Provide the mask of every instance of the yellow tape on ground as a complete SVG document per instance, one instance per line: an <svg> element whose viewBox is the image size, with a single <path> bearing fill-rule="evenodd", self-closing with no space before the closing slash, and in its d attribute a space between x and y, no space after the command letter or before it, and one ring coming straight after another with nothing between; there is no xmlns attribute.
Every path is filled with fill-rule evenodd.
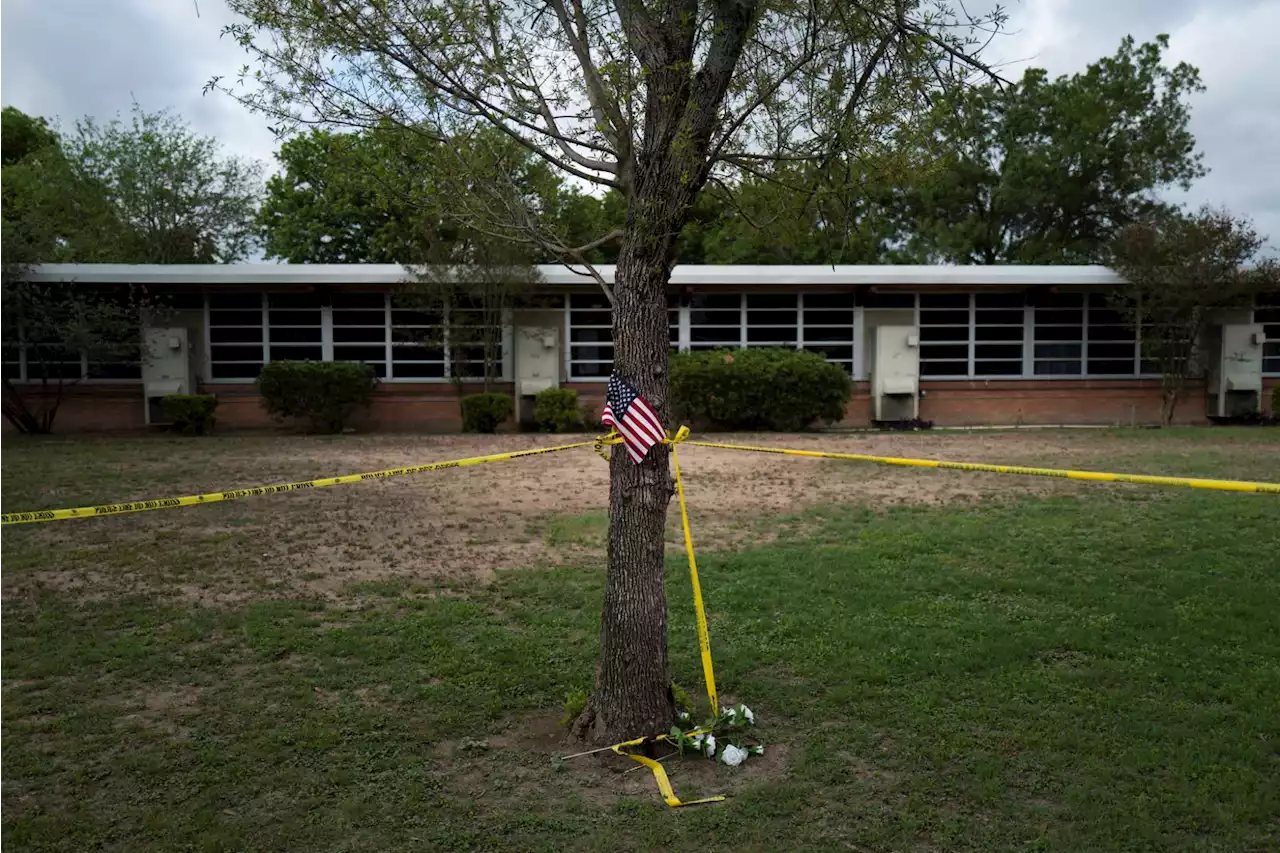
<svg viewBox="0 0 1280 853"><path fill-rule="evenodd" d="M797 456L848 460L900 466L1050 477L1093 482L1120 482L1238 492L1265 493L1280 494L1280 484L1260 482L1190 478L1028 467L867 455L860 454L796 450L770 447L691 441L685 443L696 446Z"/></svg>
<svg viewBox="0 0 1280 853"><path fill-rule="evenodd" d="M725 796L716 796L687 801L681 801L675 794L668 777L660 763L647 757L624 751L625 747L634 746L644 743L648 738L640 738L631 741L615 744L612 748L615 753L625 756L643 765L651 770L664 801L667 805L674 808L699 804L725 801Z"/></svg>
<svg viewBox="0 0 1280 853"><path fill-rule="evenodd" d="M7 513L0 516L0 525L9 525L101 516L200 505L249 497L401 476L429 471L470 466L590 446L593 442L579 442L572 444L509 452L420 465L290 483L263 486L179 497L62 509Z"/></svg>

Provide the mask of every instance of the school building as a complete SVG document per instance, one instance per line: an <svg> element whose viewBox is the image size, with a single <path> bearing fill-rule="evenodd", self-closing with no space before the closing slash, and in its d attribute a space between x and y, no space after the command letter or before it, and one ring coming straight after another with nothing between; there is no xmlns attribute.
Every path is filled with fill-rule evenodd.
<svg viewBox="0 0 1280 853"><path fill-rule="evenodd" d="M848 370L856 385L842 425L853 427L917 417L941 426L1152 423L1159 420L1160 382L1136 335L1107 304L1107 291L1121 283L1115 272L1098 266L678 266L673 273L668 297L671 345L681 350L781 346L817 352ZM381 380L372 409L357 423L363 429L450 431L460 428L457 378L476 375L478 352L448 345L442 316L413 309L394 296L412 275L399 265L41 265L32 270L33 279L85 288L143 287L173 306L160 322L141 331L151 356L140 364L96 365L70 354L59 370L70 381L58 419L59 432L139 429L159 422L158 397L168 393L209 393L219 397L219 428L269 427L253 383L263 364L273 360L361 361L373 366ZM581 270L546 265L532 306L509 311L501 331L501 389L526 402L540 389L556 386L576 389L588 410L599 411L612 365L611 314L604 292ZM1178 421L1195 423L1217 415L1270 410L1270 388L1280 383L1280 300L1272 297L1254 308L1218 316L1202 351L1202 368L1178 411ZM5 347L3 370L10 382L33 384L35 376L22 345ZM611 283L615 269L603 265L597 270ZM479 390L474 382L463 379L463 394Z"/></svg>

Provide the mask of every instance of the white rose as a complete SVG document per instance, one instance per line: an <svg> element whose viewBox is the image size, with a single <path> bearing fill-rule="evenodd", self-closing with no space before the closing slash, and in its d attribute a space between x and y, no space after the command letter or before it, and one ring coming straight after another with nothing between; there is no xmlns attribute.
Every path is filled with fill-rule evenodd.
<svg viewBox="0 0 1280 853"><path fill-rule="evenodd" d="M742 710L743 714L749 723L754 724L754 714L747 706L743 705Z"/></svg>
<svg viewBox="0 0 1280 853"><path fill-rule="evenodd" d="M749 752L754 755L764 755L764 749L763 745L758 745L750 747Z"/></svg>
<svg viewBox="0 0 1280 853"><path fill-rule="evenodd" d="M707 734L705 741L706 753L707 757L714 757L716 749L716 741L714 735Z"/></svg>
<svg viewBox="0 0 1280 853"><path fill-rule="evenodd" d="M735 767L743 763L748 756L748 752L734 745L730 744L723 749L720 760L728 766Z"/></svg>

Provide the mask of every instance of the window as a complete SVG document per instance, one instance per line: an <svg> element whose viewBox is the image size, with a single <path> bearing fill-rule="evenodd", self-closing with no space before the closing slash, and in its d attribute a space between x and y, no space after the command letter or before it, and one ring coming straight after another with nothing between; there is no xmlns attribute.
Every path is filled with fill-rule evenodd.
<svg viewBox="0 0 1280 853"><path fill-rule="evenodd" d="M974 358L972 375L979 377L1019 376L1022 372L1024 328L1024 294L1014 293L974 293Z"/></svg>
<svg viewBox="0 0 1280 853"><path fill-rule="evenodd" d="M292 360L324 360L322 307L319 293L272 293L267 295L268 315L267 339L269 361Z"/></svg>
<svg viewBox="0 0 1280 853"><path fill-rule="evenodd" d="M441 379L446 377L446 369L442 314L399 307L393 301L390 310L391 320L390 331L392 350L391 379Z"/></svg>
<svg viewBox="0 0 1280 853"><path fill-rule="evenodd" d="M332 295L333 361L362 362L371 365L379 378L388 378L388 295L383 293L338 292Z"/></svg>
<svg viewBox="0 0 1280 853"><path fill-rule="evenodd" d="M1137 338L1134 329L1126 322L1121 314L1108 306L1105 293L1089 293L1087 304L1085 352L1086 362L1086 375L1091 376L1136 376Z"/></svg>
<svg viewBox="0 0 1280 853"><path fill-rule="evenodd" d="M802 313L803 348L807 351L820 354L830 361L841 365L852 374L854 358L854 293L806 293L801 295Z"/></svg>
<svg viewBox="0 0 1280 853"><path fill-rule="evenodd" d="M1128 377L1138 375L1138 343L1136 334L1121 314L1108 305L1106 295L1101 293L1049 293L1038 296L1034 311L1034 373L1038 376ZM1153 369L1144 362L1141 369L1145 372Z"/></svg>
<svg viewBox="0 0 1280 853"><path fill-rule="evenodd" d="M571 293L568 298L569 326L569 378L607 378L613 370L614 348L612 334L612 310L604 293ZM673 349L679 344L679 306L677 296L668 296L669 339Z"/></svg>
<svg viewBox="0 0 1280 853"><path fill-rule="evenodd" d="M798 295L794 293L786 294L751 294L746 295L745 303L746 313L746 346L751 347L779 347L796 348L799 339Z"/></svg>
<svg viewBox="0 0 1280 853"><path fill-rule="evenodd" d="M265 361L264 344L264 295L259 293L212 293L208 299L210 377L216 380L240 380L251 381L257 378Z"/></svg>
<svg viewBox="0 0 1280 853"><path fill-rule="evenodd" d="M712 349L720 347L739 348L744 344L742 329L742 315L743 293L703 293L690 294L689 307L690 349Z"/></svg>
<svg viewBox="0 0 1280 853"><path fill-rule="evenodd" d="M969 365L971 337L970 332L970 308L971 294L921 294L919 298L920 354L921 375L925 377L964 377L970 375Z"/></svg>
<svg viewBox="0 0 1280 853"><path fill-rule="evenodd" d="M1263 358L1262 373L1270 375L1280 375L1280 293L1269 293L1259 297L1254 313L1254 323L1263 324L1266 338L1263 348Z"/></svg>

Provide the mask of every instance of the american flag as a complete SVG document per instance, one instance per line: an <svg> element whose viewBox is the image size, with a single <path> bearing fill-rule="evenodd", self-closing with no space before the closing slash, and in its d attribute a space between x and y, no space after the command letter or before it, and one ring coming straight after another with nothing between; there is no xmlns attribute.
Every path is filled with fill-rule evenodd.
<svg viewBox="0 0 1280 853"><path fill-rule="evenodd" d="M642 396L624 380L615 375L610 376L607 390L606 403L601 419L602 423L616 430L622 438L631 459L636 465L643 461L651 447L665 439L665 432L659 419Z"/></svg>

